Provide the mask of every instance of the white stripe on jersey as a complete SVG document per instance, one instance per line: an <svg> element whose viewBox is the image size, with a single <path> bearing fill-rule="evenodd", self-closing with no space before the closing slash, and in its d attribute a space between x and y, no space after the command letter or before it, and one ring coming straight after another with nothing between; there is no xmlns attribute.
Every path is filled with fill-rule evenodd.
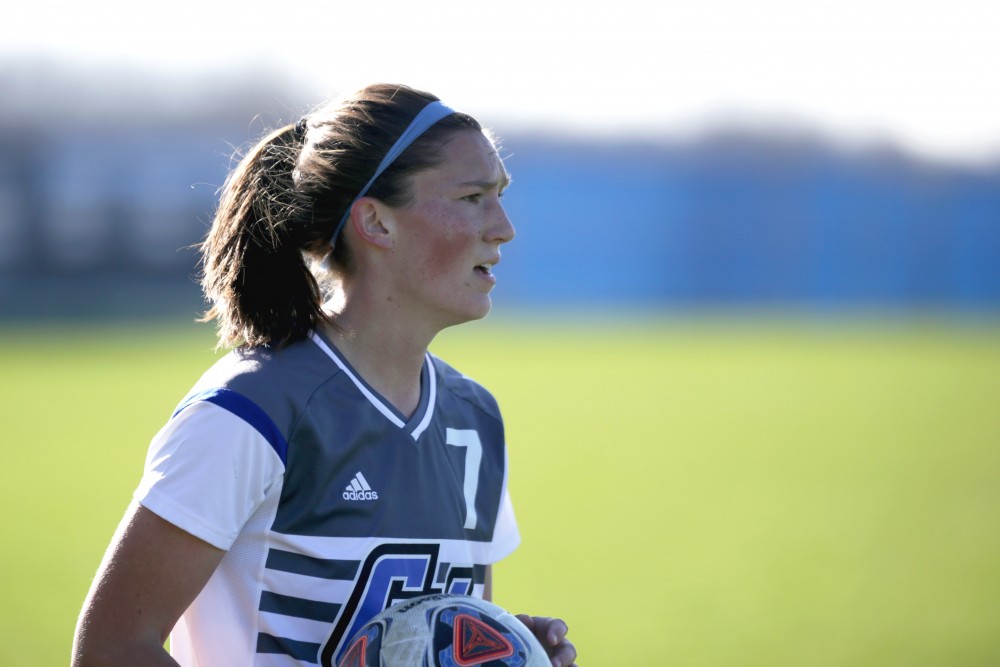
<svg viewBox="0 0 1000 667"><path fill-rule="evenodd" d="M352 381L363 395L388 419L399 428L405 427L405 423L396 416L393 411L389 408L362 383L339 357L330 348L316 332L311 332L310 337L321 350L331 358Z"/></svg>
<svg viewBox="0 0 1000 667"><path fill-rule="evenodd" d="M332 622L318 621L284 615L277 613L261 612L259 616L259 631L277 637L310 643L319 643L329 635Z"/></svg>
<svg viewBox="0 0 1000 667"><path fill-rule="evenodd" d="M425 357L425 363L429 371L429 394L428 407L422 420L412 434L414 441L418 440L420 436L427 428L430 425L435 408L436 398L436 370L433 363L432 358L428 352Z"/></svg>
<svg viewBox="0 0 1000 667"><path fill-rule="evenodd" d="M520 540L510 540L514 544L477 542L442 539L380 538L366 537L360 538L289 535L272 531L270 547L318 558L325 558L328 554L337 553L339 559L364 561L379 544L406 544L421 545L431 543L440 545L440 556L443 561L455 563L476 564L489 564L499 560L510 553Z"/></svg>
<svg viewBox="0 0 1000 667"><path fill-rule="evenodd" d="M272 569L267 569L263 576L263 585L266 590L278 592L283 595L320 602L341 601L348 598L354 587L354 580L339 580L319 578L301 574Z"/></svg>
<svg viewBox="0 0 1000 667"><path fill-rule="evenodd" d="M292 656L281 654L263 654L259 653L255 655L252 663L254 667L303 667L303 663Z"/></svg>

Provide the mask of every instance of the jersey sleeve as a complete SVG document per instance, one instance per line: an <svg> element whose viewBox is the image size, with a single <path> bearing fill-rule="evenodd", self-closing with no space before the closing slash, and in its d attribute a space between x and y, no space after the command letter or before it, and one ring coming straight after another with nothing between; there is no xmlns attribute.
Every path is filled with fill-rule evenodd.
<svg viewBox="0 0 1000 667"><path fill-rule="evenodd" d="M281 487L275 484L285 470L279 451L259 427L223 406L206 400L193 402L182 409L159 431L150 444L142 479L133 496L141 505L187 532L220 549L228 550L247 520L264 500L269 489Z"/></svg>
<svg viewBox="0 0 1000 667"><path fill-rule="evenodd" d="M501 496L491 542L489 563L495 563L509 556L520 545L520 535L508 486L509 472L506 447L504 444L504 455L503 478L501 489Z"/></svg>
<svg viewBox="0 0 1000 667"><path fill-rule="evenodd" d="M505 486L495 526L491 552L491 562L497 562L511 554L520 545L520 536L509 492Z"/></svg>

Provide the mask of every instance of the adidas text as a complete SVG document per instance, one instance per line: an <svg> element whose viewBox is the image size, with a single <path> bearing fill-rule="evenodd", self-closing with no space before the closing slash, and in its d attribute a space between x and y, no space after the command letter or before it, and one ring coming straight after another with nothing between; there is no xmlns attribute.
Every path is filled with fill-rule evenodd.
<svg viewBox="0 0 1000 667"><path fill-rule="evenodd" d="M346 500L356 501L365 500L378 500L378 493L374 491L356 491L352 490L350 491L343 491L342 497Z"/></svg>

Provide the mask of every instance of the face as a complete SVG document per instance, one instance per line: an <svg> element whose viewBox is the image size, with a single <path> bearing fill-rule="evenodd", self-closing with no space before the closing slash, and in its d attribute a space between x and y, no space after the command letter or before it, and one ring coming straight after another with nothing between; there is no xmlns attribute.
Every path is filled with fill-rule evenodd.
<svg viewBox="0 0 1000 667"><path fill-rule="evenodd" d="M419 172L411 178L412 201L405 206L388 210L395 236L392 250L396 281L394 291L408 310L427 320L431 327L440 328L484 317L491 308L490 292L497 282L492 269L500 260L500 246L514 238L514 230L499 199L510 180L493 144L480 131L464 130L455 133L442 150L442 162L436 167Z"/></svg>

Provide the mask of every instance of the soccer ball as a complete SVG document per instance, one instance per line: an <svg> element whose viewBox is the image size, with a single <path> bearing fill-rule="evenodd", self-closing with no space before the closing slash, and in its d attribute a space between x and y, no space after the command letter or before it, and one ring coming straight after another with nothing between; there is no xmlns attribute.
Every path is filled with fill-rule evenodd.
<svg viewBox="0 0 1000 667"><path fill-rule="evenodd" d="M358 631L348 644L337 667L550 667L550 662L543 647L533 635L515 616L498 606L475 597L452 594L433 594L418 597L392 606L374 617Z"/></svg>

